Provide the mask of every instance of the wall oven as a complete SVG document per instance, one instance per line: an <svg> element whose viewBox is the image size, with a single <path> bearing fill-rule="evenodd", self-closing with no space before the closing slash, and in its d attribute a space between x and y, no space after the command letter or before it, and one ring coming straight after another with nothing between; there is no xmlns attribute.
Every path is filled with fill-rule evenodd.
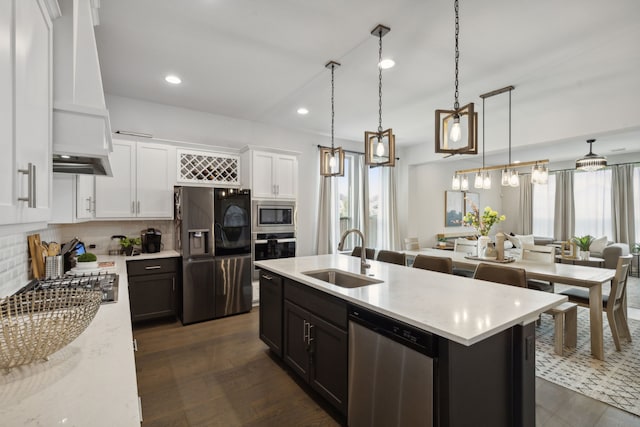
<svg viewBox="0 0 640 427"><path fill-rule="evenodd" d="M294 232L278 232L276 233L254 233L254 259L258 261L281 258L295 257L296 253L296 240Z"/></svg>

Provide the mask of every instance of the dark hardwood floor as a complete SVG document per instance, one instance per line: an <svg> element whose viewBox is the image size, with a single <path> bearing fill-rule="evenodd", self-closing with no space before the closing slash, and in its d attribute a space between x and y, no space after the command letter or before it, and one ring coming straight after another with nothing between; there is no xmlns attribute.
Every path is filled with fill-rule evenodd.
<svg viewBox="0 0 640 427"><path fill-rule="evenodd" d="M251 313L185 326L178 321L165 321L142 324L134 326L134 336L137 340L136 364L139 394L142 400L144 426L339 426L342 422L334 412L294 377L277 359L272 357L264 344L258 338L258 308L254 308ZM538 378L536 385L537 411L537 426L640 426L640 418Z"/></svg>

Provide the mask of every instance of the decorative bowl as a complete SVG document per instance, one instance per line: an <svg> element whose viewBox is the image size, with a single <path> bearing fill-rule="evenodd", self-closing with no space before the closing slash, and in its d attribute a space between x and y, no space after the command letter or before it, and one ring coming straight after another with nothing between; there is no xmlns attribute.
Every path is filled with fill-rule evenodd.
<svg viewBox="0 0 640 427"><path fill-rule="evenodd" d="M69 344L83 332L95 317L101 302L101 292L82 289L73 289L69 288L27 292L0 299L0 368L7 370L17 366L29 364L41 360L47 360L48 356Z"/></svg>

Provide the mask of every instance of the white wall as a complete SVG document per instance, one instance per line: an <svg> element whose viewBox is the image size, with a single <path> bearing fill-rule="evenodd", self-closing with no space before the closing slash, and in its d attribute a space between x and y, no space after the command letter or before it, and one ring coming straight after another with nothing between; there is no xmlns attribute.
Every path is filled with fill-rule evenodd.
<svg viewBox="0 0 640 427"><path fill-rule="evenodd" d="M125 130L152 134L154 138L173 140L239 149L248 145L285 149L299 152L297 253L301 256L316 254L316 243L319 179L319 158L317 145L330 145L330 137L314 135L271 126L265 124L232 118L171 106L147 102L118 96L106 95L106 101L110 116L113 131ZM336 140L336 144L355 151L362 151L362 144Z"/></svg>

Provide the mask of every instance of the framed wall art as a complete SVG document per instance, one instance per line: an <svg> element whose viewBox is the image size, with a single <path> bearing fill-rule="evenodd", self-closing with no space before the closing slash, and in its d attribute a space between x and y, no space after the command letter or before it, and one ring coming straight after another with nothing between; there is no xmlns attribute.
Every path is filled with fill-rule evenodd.
<svg viewBox="0 0 640 427"><path fill-rule="evenodd" d="M464 193L457 191L445 191L445 227L462 227L462 221L464 205Z"/></svg>

